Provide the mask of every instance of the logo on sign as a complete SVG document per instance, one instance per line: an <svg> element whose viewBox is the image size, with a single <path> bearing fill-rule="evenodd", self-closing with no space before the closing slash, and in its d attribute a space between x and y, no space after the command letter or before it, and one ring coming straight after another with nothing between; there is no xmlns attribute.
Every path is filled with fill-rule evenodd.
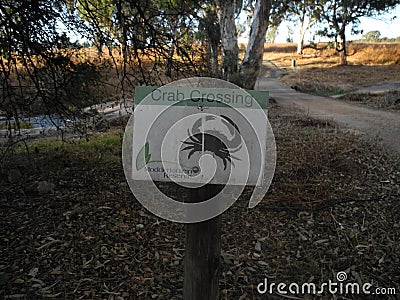
<svg viewBox="0 0 400 300"><path fill-rule="evenodd" d="M189 151L187 158L190 159L194 153L199 152L201 153L208 152L218 157L222 160L225 171L228 163L235 167L234 160L241 160L241 159L231 154L239 151L242 147L242 139L238 127L229 117L222 115L219 117L211 115L207 115L207 116L200 118L194 122L192 128L188 129L188 139L182 143L187 146L181 150L184 151Z"/></svg>

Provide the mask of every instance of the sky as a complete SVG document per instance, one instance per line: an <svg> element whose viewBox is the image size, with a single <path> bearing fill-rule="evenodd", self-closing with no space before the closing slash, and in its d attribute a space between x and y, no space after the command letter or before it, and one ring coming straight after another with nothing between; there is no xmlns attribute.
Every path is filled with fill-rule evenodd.
<svg viewBox="0 0 400 300"><path fill-rule="evenodd" d="M397 6L393 12L386 14L373 18L368 18L364 17L360 18L361 23L358 28L359 29L363 30L363 33L376 30L380 31L382 37L394 38L400 36L400 6ZM288 27L292 28L294 32L293 38L295 43L297 40L297 31L298 25L293 23L283 22L278 29L278 35L275 42L278 43L285 43L288 36ZM349 28L346 36L348 40L356 40L362 38L362 34L356 35L351 35L350 28ZM310 40L310 36L314 36L312 32L308 32L306 35L306 41ZM324 37L316 37L316 41L324 41ZM394 16L398 16L395 20L391 21Z"/></svg>
<svg viewBox="0 0 400 300"><path fill-rule="evenodd" d="M382 37L395 38L400 36L400 4L390 13L373 18L368 18L364 17L360 18L361 23L358 28L359 29L363 30L363 33L376 30L380 31ZM297 32L298 24L284 21L278 28L278 34L275 43L286 43L288 35L288 28L291 28L294 32L292 36L294 42L297 42ZM356 35L352 35L349 27L346 33L347 40L357 40L362 38L362 34ZM239 43L247 43L246 35L250 32L248 27L247 30L239 39ZM310 41L314 35L313 31L309 30L306 34L305 38L305 42ZM73 40L82 41L81 37L69 33ZM316 35L315 42L328 40L329 39L317 36ZM242 13L239 18L239 22L244 22L246 15ZM398 16L395 20L391 20L394 16ZM60 26L63 27L62 23Z"/></svg>

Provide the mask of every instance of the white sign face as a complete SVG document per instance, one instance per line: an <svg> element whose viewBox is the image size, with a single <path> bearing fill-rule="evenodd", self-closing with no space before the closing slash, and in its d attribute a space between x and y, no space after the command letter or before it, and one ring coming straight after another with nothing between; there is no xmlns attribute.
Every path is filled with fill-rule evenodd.
<svg viewBox="0 0 400 300"><path fill-rule="evenodd" d="M135 109L126 126L122 147L122 159L125 175L130 188L136 199L148 210L158 216L167 220L184 223L195 223L211 219L221 214L232 205L242 193L246 185L257 185L253 190L247 207L252 208L263 200L272 181L276 162L276 149L274 135L266 114L268 96L266 92L246 91L229 82L214 78L195 77L178 80L162 87L140 87L135 90ZM211 184L219 184L218 188L219 192L204 201L181 201L179 192L172 198L161 190L156 181L172 181L185 191Z"/></svg>
<svg viewBox="0 0 400 300"><path fill-rule="evenodd" d="M243 89L188 87L167 87L158 88L154 87L136 87L132 150L132 180L172 181L182 184L199 184L258 185L262 183L265 165L267 130L269 125L266 121L268 93L251 91L251 94Z"/></svg>

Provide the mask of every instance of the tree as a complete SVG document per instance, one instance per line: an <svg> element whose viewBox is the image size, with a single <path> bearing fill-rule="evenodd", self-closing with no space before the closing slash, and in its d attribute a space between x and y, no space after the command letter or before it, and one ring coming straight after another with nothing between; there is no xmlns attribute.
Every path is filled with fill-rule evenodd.
<svg viewBox="0 0 400 300"><path fill-rule="evenodd" d="M278 35L278 27L276 26L269 26L268 30L267 31L267 41L270 43L275 43L276 36Z"/></svg>
<svg viewBox="0 0 400 300"><path fill-rule="evenodd" d="M73 12L77 10L80 18L89 23L95 19L96 23L94 24L93 29L96 30L94 38L100 54L105 42L103 36L103 32L107 31L116 37L120 40L118 36L118 31L115 27L112 20L112 16L115 10L115 6L112 0L99 0L95 1L79 0L73 0L68 2L69 9Z"/></svg>
<svg viewBox="0 0 400 300"><path fill-rule="evenodd" d="M314 9L312 0L298 0L294 1L290 1L288 5L288 13L289 17L294 16L297 20L299 25L298 30L297 54L302 54L304 47L304 41L305 35L308 30L313 24L317 22L319 18L318 13L318 9Z"/></svg>
<svg viewBox="0 0 400 300"><path fill-rule="evenodd" d="M294 32L291 26L289 26L291 25L287 26L287 35L286 42L289 43L293 43L293 36Z"/></svg>
<svg viewBox="0 0 400 300"><path fill-rule="evenodd" d="M53 24L63 24L66 31L76 23L74 16L69 14L63 1L30 1L26 0L18 1L9 0L0 2L0 74L1 94L0 111L4 112L9 120L14 119L18 128L20 117L27 117L33 114L45 114L50 115L57 114L62 118L72 119L79 117L80 109L92 103L96 98L96 86L100 77L97 67L91 63L77 61L73 59L77 51L77 45L71 42L67 34ZM54 122L55 127L59 123Z"/></svg>
<svg viewBox="0 0 400 300"><path fill-rule="evenodd" d="M75 0L76 4L73 9L77 9L99 38L105 41L110 53L116 42L121 48L122 65L114 64L120 78L123 96L126 86L133 89L135 83L144 84L151 84L156 76L160 82L163 79L159 75L163 73L172 78L182 73L183 69L197 75L197 67L194 61L195 55L191 55L191 51L197 51L194 43L197 14L200 4L194 1L170 0L140 0L136 1L118 0ZM179 60L174 59L175 55L180 56Z"/></svg>
<svg viewBox="0 0 400 300"><path fill-rule="evenodd" d="M214 4L212 0L195 1L187 0L140 0L136 1L116 0L57 0L51 1L9 0L0 2L0 55L1 81L3 90L0 110L6 112L7 116L16 117L40 103L43 113L51 114L55 112L68 116L95 101L100 102L104 96L95 98L100 77L98 65L86 62L78 62L73 59L78 54L70 49L78 46L70 42L69 36L71 32L98 46L100 56L106 45L119 79L116 90L124 100L126 92L132 92L135 85L150 84L162 84L165 77L159 75L163 73L171 77L198 75L198 71L208 64L196 62L204 55L195 55L203 50L196 38L204 30L210 53L212 73L218 77L218 46L222 47L222 75L225 79L239 83L244 87L253 88L261 66L263 55L263 47L268 26L277 24L283 17L288 1L260 0L248 0L244 5L252 12L252 19L249 42L241 64L239 65L236 18L243 7L241 1L233 0L220 1ZM120 56L115 56L115 48L120 49Z"/></svg>
<svg viewBox="0 0 400 300"><path fill-rule="evenodd" d="M134 2L130 3L123 0L75 0L70 7L71 11L77 10L81 18L88 23L95 33L94 38L101 55L103 46L112 47L115 43L119 44L122 61L122 72L120 72L123 78L125 77L129 53L128 45L130 44L137 48L141 48L145 47L148 31L144 22L148 19L151 14L157 10L153 2L141 3ZM136 5L144 6L137 9Z"/></svg>
<svg viewBox="0 0 400 300"><path fill-rule="evenodd" d="M106 99L107 95L102 94L99 88L101 60L90 62L76 59L80 54L77 44L70 41L71 33L97 45L101 56L106 45L119 79L114 92L120 92L123 99L127 93L133 91L135 85L146 84L162 84L164 79L160 76L166 69L171 76L196 75L198 66L195 62L201 55L195 55L193 51L199 51L194 42L196 23L194 17L199 6L199 2L174 0L140 0L136 1L114 0L57 0L51 1L10 0L0 2L0 80L2 91L1 95L0 110L10 119L16 119L33 114L56 114L69 119L84 119L83 108ZM116 46L120 48L120 56L114 55ZM180 58L174 58L174 51Z"/></svg>
<svg viewBox="0 0 400 300"><path fill-rule="evenodd" d="M188 5L192 3L181 0L171 0L167 1L163 0L157 0L156 3L157 7L160 11L164 12L167 23L170 27L170 33L168 38L169 46L168 52L167 63L165 74L170 78L172 74L173 60L177 43L190 35L188 29L190 26L187 22L188 16L193 15L194 8Z"/></svg>
<svg viewBox="0 0 400 300"><path fill-rule="evenodd" d="M238 56L239 52L238 43L238 37L236 28L235 17L237 8L236 5L236 0L223 0L216 2L219 7L219 20L221 37L222 51L222 74L223 78L229 81L232 80L232 76L237 73L238 69Z"/></svg>
<svg viewBox="0 0 400 300"><path fill-rule="evenodd" d="M247 1L253 14L248 45L242 62L239 68L238 63L238 44L235 20L235 16L243 8L236 6L237 0L218 1L219 11L219 17L221 37L221 41L223 52L223 77L228 80L237 83L243 87L250 89L254 88L255 83L261 67L263 56L266 33L271 21L270 18L273 9L279 10L281 1L267 0L257 0L253 7L253 1Z"/></svg>
<svg viewBox="0 0 400 300"><path fill-rule="evenodd" d="M400 0L373 0L369 1L359 0L330 0L318 1L314 0L313 7L317 12L321 20L325 21L328 25L322 32L323 35L330 37L335 37L336 49L340 54L340 64L347 64L346 33L346 29L350 26L353 33L360 33L357 29L360 22L358 18L365 16L375 16L392 9L400 3Z"/></svg>
<svg viewBox="0 0 400 300"><path fill-rule="evenodd" d="M381 35L380 31L374 30L376 31L370 31L364 34L363 35L363 39L369 42L378 42L380 39Z"/></svg>
<svg viewBox="0 0 400 300"><path fill-rule="evenodd" d="M215 5L211 4L212 3L207 3L205 8L203 10L204 13L202 17L199 18L199 32L204 32L208 47L209 57L211 68L211 74L214 76L218 76L219 69L218 60L219 51L218 49L221 42L221 37L219 25L218 18Z"/></svg>
<svg viewBox="0 0 400 300"><path fill-rule="evenodd" d="M249 40L248 44L240 70L240 76L241 82L244 88L253 89L260 71L262 63L264 50L264 45L266 34L269 24L269 19L272 5L272 1L268 0L257 0L255 7L252 24L251 25Z"/></svg>

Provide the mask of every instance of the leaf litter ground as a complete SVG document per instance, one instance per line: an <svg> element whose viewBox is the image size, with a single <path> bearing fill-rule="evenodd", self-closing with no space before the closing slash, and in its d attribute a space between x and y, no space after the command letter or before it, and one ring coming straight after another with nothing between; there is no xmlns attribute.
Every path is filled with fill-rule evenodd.
<svg viewBox="0 0 400 300"><path fill-rule="evenodd" d="M0 296L5 299L181 299L183 283L184 226L162 220L149 213L135 200L126 183L121 164L121 132L114 128L112 132L94 136L87 142L78 140L67 143L47 141L30 144L3 160L1 172L0 211ZM255 287L267 277L269 282L298 283L312 282L318 285L335 280L337 272L346 271L349 282L371 283L373 287L396 288L400 294L400 225L399 221L400 167L399 156L380 149L377 143L365 140L359 133L337 127L332 121L312 119L300 112L274 106L270 118L277 144L278 157L276 173L269 192L259 206L251 210L247 208L251 188L246 189L242 196L223 216L223 227L220 284L220 299L265 299L266 295L259 295ZM55 185L54 190L41 194L26 188L36 181L48 181ZM337 295L337 299L358 299L358 295ZM316 295L291 295L292 298L313 299ZM22 175L18 181L10 177L11 170ZM332 295L325 293L320 299L331 299ZM280 295L275 293L267 298L280 299Z"/></svg>

